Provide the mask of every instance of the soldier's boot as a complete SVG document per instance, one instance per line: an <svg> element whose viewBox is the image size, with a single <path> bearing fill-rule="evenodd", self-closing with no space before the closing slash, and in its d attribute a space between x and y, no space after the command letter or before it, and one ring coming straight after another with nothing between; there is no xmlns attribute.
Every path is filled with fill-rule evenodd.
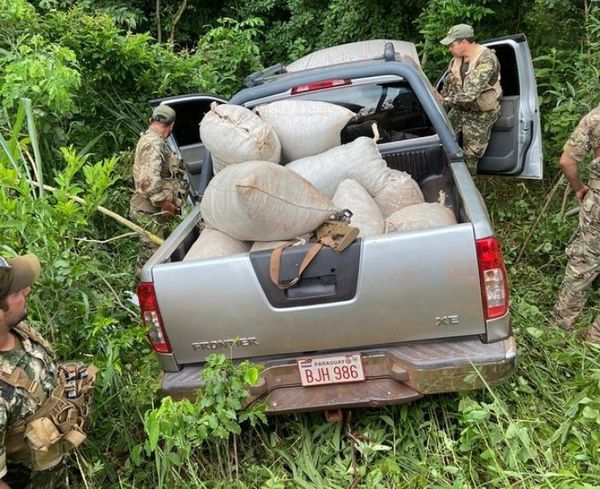
<svg viewBox="0 0 600 489"><path fill-rule="evenodd" d="M586 297L579 294L572 294L570 290L565 290L562 286L559 291L558 298L549 319L550 325L564 330L565 331L571 331L575 322L583 309Z"/></svg>
<svg viewBox="0 0 600 489"><path fill-rule="evenodd" d="M578 313L574 314L562 308L557 304L555 307L553 312L550 317L549 321L551 326L562 329L565 331L570 331L573 329L573 325L577 319Z"/></svg>
<svg viewBox="0 0 600 489"><path fill-rule="evenodd" d="M586 303L588 290L596 276L589 273L580 273L578 267L582 263L570 259L567 265L564 278L558 292L557 300L550 318L551 325L555 326L567 331L572 329L575 322L582 311Z"/></svg>
<svg viewBox="0 0 600 489"><path fill-rule="evenodd" d="M596 343L600 343L600 318L597 318L587 330L584 335L584 340L588 342Z"/></svg>

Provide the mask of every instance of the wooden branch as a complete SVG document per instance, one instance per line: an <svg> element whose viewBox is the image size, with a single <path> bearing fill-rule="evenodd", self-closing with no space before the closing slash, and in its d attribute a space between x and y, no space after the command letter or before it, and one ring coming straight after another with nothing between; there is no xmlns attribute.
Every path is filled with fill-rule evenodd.
<svg viewBox="0 0 600 489"><path fill-rule="evenodd" d="M513 266L516 266L519 262L524 252L530 241L533 234L540 222L551 202L554 196L562 184L564 180L564 175L561 174L557 182L551 190L547 197L545 202L536 219L530 228L530 230L522 246L521 247Z"/></svg>
<svg viewBox="0 0 600 489"><path fill-rule="evenodd" d="M565 217L570 217L575 216L580 213L580 208L581 207L577 206L565 212Z"/></svg>
<svg viewBox="0 0 600 489"><path fill-rule="evenodd" d="M138 318L138 314L134 311L126 306L121 300L119 296L115 290L102 274L98 274L102 280L110 290L112 293L116 301L121 307L124 310L130 315L132 319L136 319Z"/></svg>
<svg viewBox="0 0 600 489"><path fill-rule="evenodd" d="M176 26L179 22L183 13L187 7L187 0L183 0L173 18L171 30L169 39L169 43L172 47L174 45L175 33Z"/></svg>
<svg viewBox="0 0 600 489"><path fill-rule="evenodd" d="M566 208L568 204L568 198L570 194L571 188L570 184L569 186L568 184L565 188L563 195L562 203L561 208L561 215L564 215L566 211Z"/></svg>
<svg viewBox="0 0 600 489"><path fill-rule="evenodd" d="M157 42L160 43L162 42L161 21L160 10L160 0L156 0L156 16L157 36Z"/></svg>
<svg viewBox="0 0 600 489"><path fill-rule="evenodd" d="M100 212L110 217L116 221L132 230L136 233L154 243L160 246L164 243L163 239L147 231L142 227L104 207L100 206L96 206L96 209ZM88 203L83 199L76 196L69 196L69 198L81 204L85 205ZM44 189L51 192L56 192L57 189L48 185L43 185ZM27 181L39 188L41 187L39 183L32 180Z"/></svg>
<svg viewBox="0 0 600 489"><path fill-rule="evenodd" d="M126 233L104 240L99 240L84 238L76 238L75 237L76 241L82 242L86 242L100 244L105 244L120 239L137 235L137 233L135 232L128 232L130 233Z"/></svg>

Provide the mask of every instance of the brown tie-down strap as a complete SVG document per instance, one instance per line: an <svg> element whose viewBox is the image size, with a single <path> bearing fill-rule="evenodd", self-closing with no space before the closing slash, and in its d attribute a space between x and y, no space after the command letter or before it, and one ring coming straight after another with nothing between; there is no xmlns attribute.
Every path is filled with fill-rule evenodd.
<svg viewBox="0 0 600 489"><path fill-rule="evenodd" d="M357 237L359 233L359 229L348 225L347 221L353 214L349 211L345 210L335 219L329 220L323 223L315 232L318 241L311 246L304 257L295 277L284 281L280 281L280 271L282 254L284 249L294 244L294 242L287 242L276 248L272 251L270 263L270 277L273 283L281 290L285 290L297 284L305 270L315 258L324 246L328 247L339 253L345 250Z"/></svg>
<svg viewBox="0 0 600 489"><path fill-rule="evenodd" d="M279 246L272 251L270 262L270 277L273 283L281 290L285 290L297 284L302 274L314 259L325 244L320 242L314 243L309 249L304 257L302 262L295 277L291 279L283 281L280 280L280 273L281 259L284 249L291 246L294 243L290 242Z"/></svg>

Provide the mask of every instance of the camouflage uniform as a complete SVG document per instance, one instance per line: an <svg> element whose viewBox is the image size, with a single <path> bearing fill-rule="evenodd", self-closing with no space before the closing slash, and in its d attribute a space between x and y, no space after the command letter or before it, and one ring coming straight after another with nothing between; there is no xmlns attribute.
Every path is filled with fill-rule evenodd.
<svg viewBox="0 0 600 489"><path fill-rule="evenodd" d="M4 373L9 374L17 367L23 370L31 380L38 381L42 389L43 396L37 398L24 389L12 387L0 379L0 477L15 488L19 486L18 482L26 484L29 474L29 470L21 470L19 466L30 466L30 461L27 452L7 453L6 446L7 428L16 422L34 414L59 383L59 370L52 350L49 344L39 337L39 341L34 342L29 339L30 336L38 337L37 333L29 334L25 333L29 328L25 323L21 323L11 330L18 337L19 343L10 351L0 352L0 368ZM54 479L60 476L56 470L40 473L34 472L30 483L30 487L54 487ZM18 472L22 472L24 478L17 482L14 475L13 468ZM11 468L7 477L7 458Z"/></svg>
<svg viewBox="0 0 600 489"><path fill-rule="evenodd" d="M130 201L130 218L157 236L164 238L168 232L171 216L163 212L156 204L165 200L181 207L187 188L183 180L178 158L173 153L159 133L150 128L141 135L136 149L133 170L133 176L135 187L135 191ZM159 246L141 237L137 266L139 270Z"/></svg>
<svg viewBox="0 0 600 489"><path fill-rule="evenodd" d="M483 155L488 145L492 127L497 120L500 112L499 100L502 93L500 86L500 68L498 60L494 52L486 47L478 46L478 52L463 76L460 71L463 58L453 58L450 63L447 76L441 93L444 98L444 105L448 113L449 118L456 132L462 132L463 140L463 148L467 165L472 173L476 173L478 161Z"/></svg>
<svg viewBox="0 0 600 489"><path fill-rule="evenodd" d="M589 289L600 271L600 105L587 114L580 122L563 148L564 153L578 163L593 149L595 158L589 165L589 189L580 207L579 224L566 249L568 261L565 274L551 318L552 324L567 330L571 328L584 307ZM585 337L592 341L600 341L600 316L597 316Z"/></svg>

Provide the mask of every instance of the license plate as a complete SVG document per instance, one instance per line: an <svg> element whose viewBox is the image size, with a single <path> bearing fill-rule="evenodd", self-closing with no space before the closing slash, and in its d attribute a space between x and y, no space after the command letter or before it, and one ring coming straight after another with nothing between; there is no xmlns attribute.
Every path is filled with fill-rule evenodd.
<svg viewBox="0 0 600 489"><path fill-rule="evenodd" d="M302 386L310 386L365 381L365 376L360 354L349 354L347 355L332 356L298 360L298 365Z"/></svg>

